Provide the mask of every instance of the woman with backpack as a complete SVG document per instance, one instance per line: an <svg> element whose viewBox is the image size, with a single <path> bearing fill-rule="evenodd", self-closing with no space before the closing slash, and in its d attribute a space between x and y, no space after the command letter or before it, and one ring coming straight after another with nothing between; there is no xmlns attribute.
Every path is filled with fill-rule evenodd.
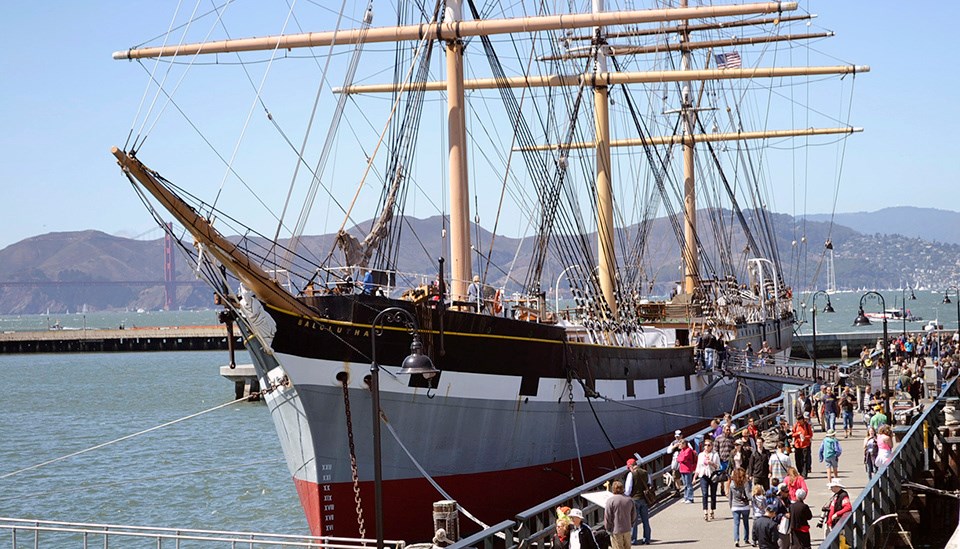
<svg viewBox="0 0 960 549"><path fill-rule="evenodd" d="M819 451L819 462L826 463L827 477L828 483L838 476L838 463L842 450L839 441L836 437L836 433L834 429L830 429L821 443Z"/></svg>

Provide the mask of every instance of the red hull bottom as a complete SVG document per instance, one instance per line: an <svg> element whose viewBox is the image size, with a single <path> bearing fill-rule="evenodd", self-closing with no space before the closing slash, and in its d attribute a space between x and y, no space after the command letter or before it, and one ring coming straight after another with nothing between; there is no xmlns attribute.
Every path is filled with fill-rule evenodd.
<svg viewBox="0 0 960 549"><path fill-rule="evenodd" d="M581 485L580 466L576 459L511 470L439 477L434 480L467 511L488 524L494 524L541 503L546 500ZM421 478L384 481L382 489L385 538L413 543L432 539L434 534L432 519L433 503L445 499L429 482ZM352 483L317 484L294 478L295 483L312 534L318 536L361 537ZM662 450L673 437L666 435L630 447L618 449L619 454L608 452L582 458L584 474L588 480L623 466L626 458L636 452L642 455ZM374 515L374 482L366 481L359 484L365 529L363 537L372 538L376 537ZM461 535L480 531L480 527L461 514Z"/></svg>

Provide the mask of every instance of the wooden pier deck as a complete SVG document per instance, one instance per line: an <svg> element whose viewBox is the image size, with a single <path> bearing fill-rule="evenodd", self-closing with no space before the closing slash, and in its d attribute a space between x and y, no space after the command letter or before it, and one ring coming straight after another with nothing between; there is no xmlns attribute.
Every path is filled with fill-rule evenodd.
<svg viewBox="0 0 960 549"><path fill-rule="evenodd" d="M682 504L682 498L677 497L667 500L666 506L655 508L650 520L652 531L653 545L714 549L721 547L733 547L733 520L727 497L718 495L715 519L709 522L704 521L701 495L698 487L695 492L695 504ZM839 463L839 474L853 502L868 482L864 467L862 445L866 429L858 412L855 416L854 437L844 439L842 432L838 434L842 452ZM822 506L833 496L827 485L825 465L818 462L818 451L824 436L814 420L813 464L810 476L805 479L810 492L806 499L814 516L811 526L812 547L817 547L824 538L824 529L815 527ZM742 534L741 526L740 547L746 547ZM842 420L838 417L838 427L842 428ZM752 533L753 522L751 518L750 527Z"/></svg>
<svg viewBox="0 0 960 549"><path fill-rule="evenodd" d="M186 350L220 350L227 349L227 332L223 324L212 326L162 327L141 327L130 329L96 329L8 332L0 333L0 353L46 353L101 352L167 351ZM238 330L234 335L237 350L243 348Z"/></svg>

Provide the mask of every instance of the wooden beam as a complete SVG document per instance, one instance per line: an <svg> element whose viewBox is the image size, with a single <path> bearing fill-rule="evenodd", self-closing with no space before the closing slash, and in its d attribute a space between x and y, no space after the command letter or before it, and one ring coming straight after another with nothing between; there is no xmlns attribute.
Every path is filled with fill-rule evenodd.
<svg viewBox="0 0 960 549"><path fill-rule="evenodd" d="M416 25L304 33L164 46L132 49L114 52L113 59L133 59L249 51L264 51L348 44L430 40L451 40L472 36L537 32L612 25L624 25L767 13L779 13L797 9L798 2L766 2L736 5L626 11L464 21L437 24L423 23Z"/></svg>
<svg viewBox="0 0 960 549"><path fill-rule="evenodd" d="M857 65L837 66L761 68L681 70L667 71L625 72L614 72L565 75L526 76L510 77L500 80L492 78L468 80L464 81L464 88L472 90L481 89L494 89L504 87L571 87L583 85L589 86L646 83L681 82L690 81L809 76L869 72L869 66ZM352 86L334 89L335 93L359 94L364 93L388 93L424 89L428 91L446 91L445 81L432 81L424 83L379 84Z"/></svg>
<svg viewBox="0 0 960 549"><path fill-rule="evenodd" d="M643 139L634 138L609 141L611 147L628 147L648 145L686 145L690 143L717 142L794 137L828 135L858 133L864 130L859 127L844 127L840 128L814 128L722 133L693 135L691 139L684 135L656 136ZM568 144L549 144L530 147L515 147L513 151L533 151L558 150L590 149L595 146L595 142L575 142Z"/></svg>

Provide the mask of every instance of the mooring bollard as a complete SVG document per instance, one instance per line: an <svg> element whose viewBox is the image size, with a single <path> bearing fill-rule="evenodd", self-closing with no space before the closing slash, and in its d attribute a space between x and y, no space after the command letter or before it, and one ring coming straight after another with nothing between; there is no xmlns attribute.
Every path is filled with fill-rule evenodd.
<svg viewBox="0 0 960 549"><path fill-rule="evenodd" d="M433 508L433 517L434 531L436 532L441 529L445 531L445 538L451 542L459 541L459 516L457 502L450 500L434 501ZM435 541L435 546L440 544Z"/></svg>

